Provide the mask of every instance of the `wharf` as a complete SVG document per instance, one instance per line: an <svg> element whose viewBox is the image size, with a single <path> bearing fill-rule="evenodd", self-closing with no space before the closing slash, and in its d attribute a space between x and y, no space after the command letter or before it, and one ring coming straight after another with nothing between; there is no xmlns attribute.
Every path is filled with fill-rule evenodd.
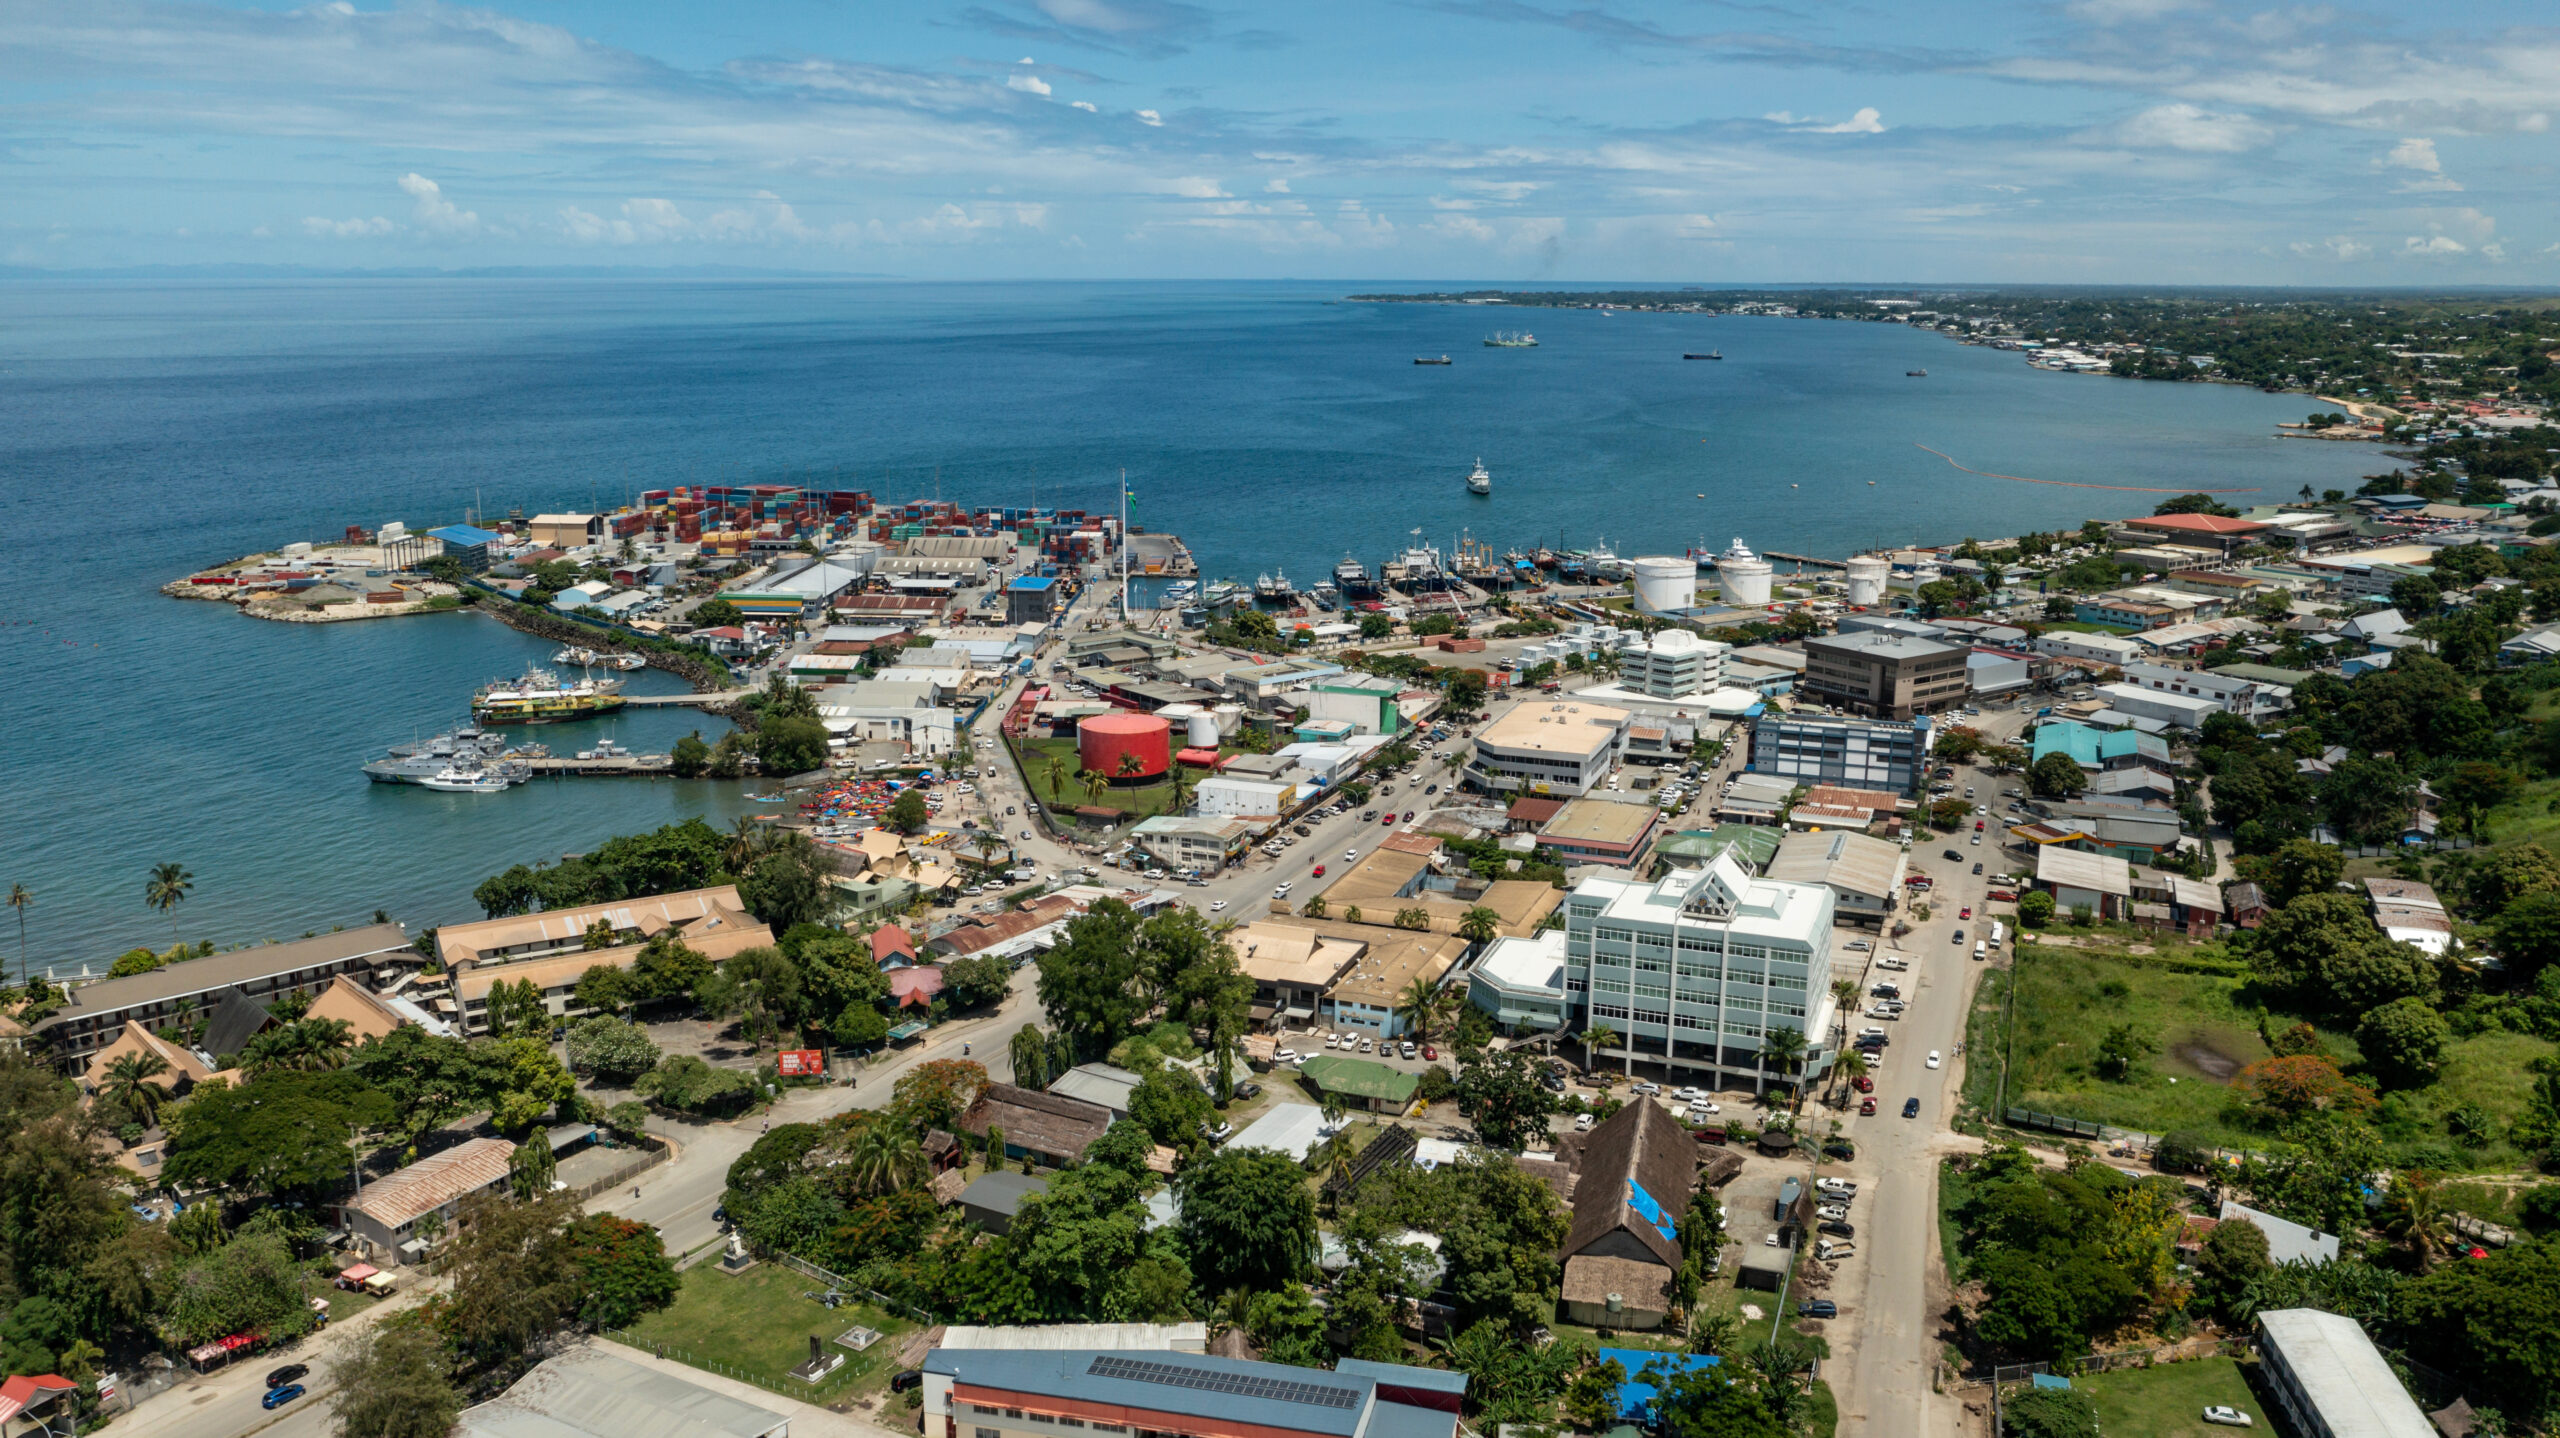
<svg viewBox="0 0 2560 1438"><path fill-rule="evenodd" d="M1130 571L1132 577L1191 577L1197 575L1198 569L1191 553L1179 538L1171 534L1132 532L1126 539Z"/></svg>
<svg viewBox="0 0 2560 1438"><path fill-rule="evenodd" d="M672 774L671 757L662 753L597 759L555 758L523 760L534 778L559 777L663 777Z"/></svg>
<svg viewBox="0 0 2560 1438"><path fill-rule="evenodd" d="M694 706L709 707L737 702L756 693L754 688L666 695L624 696L624 704L628 707L663 707Z"/></svg>

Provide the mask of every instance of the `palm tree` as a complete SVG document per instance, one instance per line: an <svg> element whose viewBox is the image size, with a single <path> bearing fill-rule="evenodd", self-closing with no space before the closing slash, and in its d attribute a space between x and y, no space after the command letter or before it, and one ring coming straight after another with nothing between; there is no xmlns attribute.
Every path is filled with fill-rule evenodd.
<svg viewBox="0 0 2560 1438"><path fill-rule="evenodd" d="M1351 1187L1354 1155L1345 1133L1337 1132L1325 1145L1323 1192L1329 1206L1337 1210L1340 1203L1348 1194Z"/></svg>
<svg viewBox="0 0 2560 1438"><path fill-rule="evenodd" d="M1124 752L1120 757L1117 767L1117 776L1121 778L1135 777L1144 766L1136 754Z"/></svg>
<svg viewBox="0 0 2560 1438"><path fill-rule="evenodd" d="M1719 1310L1700 1314L1693 1318L1689 1329L1692 1352L1711 1356L1720 1355L1728 1349L1739 1335L1739 1322L1736 1316Z"/></svg>
<svg viewBox="0 0 2560 1438"><path fill-rule="evenodd" d="M2422 1273L2439 1261L2457 1244L2449 1211L2433 1179L2419 1172L2401 1173L2383 1207L2379 1227L2384 1234L2409 1252Z"/></svg>
<svg viewBox="0 0 2560 1438"><path fill-rule="evenodd" d="M1326 917L1329 907L1323 895L1319 894L1311 897L1302 904L1300 912L1303 916L1320 919Z"/></svg>
<svg viewBox="0 0 2560 1438"><path fill-rule="evenodd" d="M1772 1026L1764 1033L1761 1054L1762 1063L1760 1078L1762 1096L1766 1095L1768 1070L1774 1064L1781 1073L1792 1074L1806 1051L1806 1041L1801 1031L1785 1026Z"/></svg>
<svg viewBox="0 0 2560 1438"><path fill-rule="evenodd" d="M1404 989L1393 1005L1393 1012L1398 1021L1419 1037L1427 1039L1440 1008L1436 986L1427 978L1417 976Z"/></svg>
<svg viewBox="0 0 2560 1438"><path fill-rule="evenodd" d="M889 1193L902 1189L919 1175L924 1165L920 1145L912 1132L901 1125L883 1121L869 1124L848 1156L855 1183L866 1193Z"/></svg>
<svg viewBox="0 0 2560 1438"><path fill-rule="evenodd" d="M1458 922L1456 932L1471 943L1478 945L1490 944L1499 935L1501 917L1495 910L1478 904L1465 911Z"/></svg>
<svg viewBox="0 0 2560 1438"><path fill-rule="evenodd" d="M326 1072L342 1067L354 1040L350 1023L326 1018L296 1021L254 1036L237 1057L238 1066L253 1076L274 1072Z"/></svg>
<svg viewBox="0 0 2560 1438"><path fill-rule="evenodd" d="M1328 1091L1322 1098L1320 1106L1320 1117L1327 1131L1339 1132L1345 1116L1345 1111L1338 1096Z"/></svg>
<svg viewBox="0 0 2560 1438"><path fill-rule="evenodd" d="M100 1085L100 1096L119 1106L146 1125L154 1121L161 1103L167 1096L166 1089L151 1080L168 1072L169 1064L156 1053L136 1052L120 1055L110 1064Z"/></svg>
<svg viewBox="0 0 2560 1438"><path fill-rule="evenodd" d="M1851 1050L1843 1053L1835 1060L1832 1070L1835 1094L1840 1085L1849 1083L1870 1073L1872 1066L1867 1056L1862 1052Z"/></svg>
<svg viewBox="0 0 2560 1438"><path fill-rule="evenodd" d="M992 857L995 852L1004 848L1004 842L993 830L979 830L972 841L979 852L982 864L992 866Z"/></svg>
<svg viewBox="0 0 2560 1438"><path fill-rule="evenodd" d="M171 918L173 939L178 935L173 911L185 900L193 886L191 873L177 863L164 863L154 866L146 885L146 903Z"/></svg>
<svg viewBox="0 0 2560 1438"><path fill-rule="evenodd" d="M731 833L723 842L722 861L730 873L743 875L759 855L764 826L751 815L733 817Z"/></svg>
<svg viewBox="0 0 2560 1438"><path fill-rule="evenodd" d="M1180 811L1186 807L1186 793L1190 780L1190 774L1187 766L1177 763L1171 767L1170 780L1172 786L1170 807L1171 811Z"/></svg>
<svg viewBox="0 0 2560 1438"><path fill-rule="evenodd" d="M1592 1024L1584 1030L1581 1037L1587 1060L1595 1060L1602 1051L1621 1044L1621 1036L1606 1022ZM1631 1074L1631 1050L1627 1055L1628 1070ZM1596 1068L1596 1063L1586 1065Z"/></svg>
<svg viewBox="0 0 2560 1438"><path fill-rule="evenodd" d="M22 884L12 883L6 904L16 913L21 933L21 986L25 983L31 971L27 958L25 925L26 921L26 910L33 904L32 896Z"/></svg>
<svg viewBox="0 0 2560 1438"><path fill-rule="evenodd" d="M1064 794L1067 781L1067 770L1063 756L1053 755L1047 761L1045 769L1050 801L1054 803Z"/></svg>

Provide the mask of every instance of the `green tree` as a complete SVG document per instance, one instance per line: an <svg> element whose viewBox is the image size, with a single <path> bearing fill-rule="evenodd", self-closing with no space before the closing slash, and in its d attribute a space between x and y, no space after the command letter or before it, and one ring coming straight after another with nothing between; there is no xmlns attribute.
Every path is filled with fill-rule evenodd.
<svg viewBox="0 0 2560 1438"><path fill-rule="evenodd" d="M754 914L781 932L801 924L822 922L835 904L829 880L836 870L826 851L803 833L792 831L776 838L740 879L740 894Z"/></svg>
<svg viewBox="0 0 2560 1438"><path fill-rule="evenodd" d="M2245 1293L2273 1267L2265 1231L2246 1219L2222 1221L2206 1238L2196 1264L2195 1297L2207 1310L2230 1321L2235 1319L2234 1309Z"/></svg>
<svg viewBox="0 0 2560 1438"><path fill-rule="evenodd" d="M608 1328L626 1327L648 1312L671 1307L682 1287L681 1280L655 1227L606 1213L578 1217L568 1225L567 1239L577 1263L584 1294L578 1317L590 1325Z"/></svg>
<svg viewBox="0 0 2560 1438"><path fill-rule="evenodd" d="M924 828L930 819L930 812L920 789L910 788L901 791L891 805L886 816L888 826L900 833L912 834Z"/></svg>
<svg viewBox="0 0 2560 1438"><path fill-rule="evenodd" d="M20 979L23 986L31 972L27 955L26 914L34 902L32 894L24 885L12 882L6 902L15 915L20 933Z"/></svg>
<svg viewBox="0 0 2560 1438"><path fill-rule="evenodd" d="M652 937L635 958L632 971L634 1001L643 1004L689 998L713 973L710 961L687 945L674 929L669 928Z"/></svg>
<svg viewBox="0 0 2560 1438"><path fill-rule="evenodd" d="M950 960L943 964L943 972L955 1002L959 1007L972 1009L997 1005L1008 995L1013 970L1010 964L1001 959L972 957Z"/></svg>
<svg viewBox="0 0 2560 1438"><path fill-rule="evenodd" d="M565 1193L547 1193L521 1202L483 1193L465 1197L455 1230L442 1251L451 1278L438 1321L463 1358L478 1363L513 1361L559 1330L582 1307L586 1294L580 1255L568 1232L578 1209Z"/></svg>
<svg viewBox="0 0 2560 1438"><path fill-rule="evenodd" d="M662 1052L643 1030L617 1017L597 1016L583 1020L570 1030L566 1047L570 1066L610 1083L626 1085L657 1066Z"/></svg>
<svg viewBox="0 0 2560 1438"><path fill-rule="evenodd" d="M784 775L801 773L824 766L828 756L828 738L826 728L817 719L798 715L774 717L769 714L759 721L755 740L757 756L766 773Z"/></svg>
<svg viewBox="0 0 2560 1438"><path fill-rule="evenodd" d="M2419 1088L2433 1082L2453 1036L2445 1018L2426 1000L2413 996L2400 998L2367 1011L2358 1024L2357 1040L2368 1067L2391 1088Z"/></svg>
<svg viewBox="0 0 2560 1438"><path fill-rule="evenodd" d="M1048 1037L1035 1026L1026 1025L1014 1032L1008 1044L1008 1054L1013 1082L1020 1086L1036 1090L1046 1090L1051 1077L1048 1068Z"/></svg>
<svg viewBox="0 0 2560 1438"><path fill-rule="evenodd" d="M217 1187L274 1195L304 1194L347 1175L352 1164L350 1141L361 1131L388 1127L396 1116L389 1100L349 1072L309 1074L278 1071L237 1086L226 1083L201 1084L186 1102L163 1115L170 1142L162 1177L180 1189Z"/></svg>
<svg viewBox="0 0 2560 1438"><path fill-rule="evenodd" d="M490 1107L490 1122L505 1134L520 1135L535 1124L548 1121L576 1093L576 1082L553 1054L546 1039L530 1035L485 1041L473 1048L473 1056L483 1070L482 1090Z"/></svg>
<svg viewBox="0 0 2560 1438"><path fill-rule="evenodd" d="M327 1370L334 1389L329 1408L343 1438L447 1438L465 1401L452 1380L450 1356L435 1329L420 1323L384 1323L365 1328L341 1342Z"/></svg>
<svg viewBox="0 0 2560 1438"><path fill-rule="evenodd" d="M236 1059L236 1066L253 1077L278 1071L321 1072L343 1067L353 1046L352 1024L344 1020L305 1018L275 1027L252 1037Z"/></svg>
<svg viewBox="0 0 2560 1438"><path fill-rule="evenodd" d="M857 1000L844 1005L830 1025L830 1035L838 1045L851 1049L866 1050L885 1041L890 1027L887 1016L881 1013L876 1004L866 1000Z"/></svg>
<svg viewBox="0 0 2560 1438"><path fill-rule="evenodd" d="M2004 1406L2005 1431L2009 1438L2098 1438L2100 1432L2094 1400L2079 1388L2031 1388L2008 1399Z"/></svg>
<svg viewBox="0 0 2560 1438"><path fill-rule="evenodd" d="M1314 1198L1294 1160L1266 1149L1229 1150L1196 1159L1175 1178L1179 1203L1177 1229L1203 1290L1220 1293L1238 1287L1263 1291L1311 1272L1318 1248Z"/></svg>
<svg viewBox="0 0 2560 1438"><path fill-rule="evenodd" d="M601 1016L619 1016L630 1010L636 1000L636 984L629 971L612 965L600 964L591 966L582 974L574 989L575 1003Z"/></svg>
<svg viewBox="0 0 2560 1438"><path fill-rule="evenodd" d="M556 1181L557 1163L545 1129L537 1127L531 1129L509 1158L510 1187L519 1199L535 1198L550 1193Z"/></svg>
<svg viewBox="0 0 2560 1438"><path fill-rule="evenodd" d="M1500 915L1494 910L1481 904L1466 910L1461 916L1456 929L1459 936L1476 945L1490 944L1500 933Z"/></svg>
<svg viewBox="0 0 2560 1438"><path fill-rule="evenodd" d="M2527 892L2511 901L2489 922L2490 939L2516 985L2530 988L2540 975L2560 959L2560 891L2543 889Z"/></svg>
<svg viewBox="0 0 2560 1438"><path fill-rule="evenodd" d="M129 950L113 961L106 975L110 979L136 976L158 970L168 962L162 955L146 946Z"/></svg>
<svg viewBox="0 0 2560 1438"><path fill-rule="evenodd" d="M2263 860L2255 871L2269 905L2280 909L2305 895L2332 893L2343 872L2344 855L2337 847L2304 838L2289 839Z"/></svg>
<svg viewBox="0 0 2560 1438"><path fill-rule="evenodd" d="M2097 1052L2097 1070L2101 1076L2116 1082L2129 1082L2135 1077L2138 1066L2157 1049L2150 1037L2131 1023L2112 1025L2101 1038Z"/></svg>
<svg viewBox="0 0 2560 1438"><path fill-rule="evenodd" d="M2485 1257L2444 1266L2399 1287L2395 1326L2409 1337L2411 1357L2465 1376L2502 1399L2509 1412L2545 1413L2560 1396L2560 1249L2537 1242L2493 1251Z"/></svg>
<svg viewBox="0 0 2560 1438"><path fill-rule="evenodd" d="M1127 1297L1123 1288L1144 1251L1146 1214L1137 1180L1116 1167L1088 1164L1054 1175L1044 1192L1026 1201L1011 1226L1008 1243L1036 1291L1044 1293L1056 1317L1088 1320L1116 1314Z"/></svg>
<svg viewBox="0 0 2560 1438"><path fill-rule="evenodd" d="M679 1111L700 1113L743 1107L756 1091L753 1077L736 1070L714 1067L696 1056L687 1054L669 1057L655 1069L637 1079L633 1087L640 1096Z"/></svg>
<svg viewBox="0 0 2560 1438"><path fill-rule="evenodd" d="M146 882L145 893L147 905L171 919L173 942L178 934L175 918L176 908L188 898L194 886L192 874L181 865L174 863L162 863L154 866Z"/></svg>
<svg viewBox="0 0 2560 1438"><path fill-rule="evenodd" d="M1151 1003L1140 981L1145 961L1138 942L1143 920L1120 899L1102 899L1066 925L1058 942L1039 957L1036 993L1055 1030L1067 1037L1077 1057L1100 1056L1125 1036Z"/></svg>
<svg viewBox="0 0 2560 1438"><path fill-rule="evenodd" d="M2052 894L2039 890L2023 893L2018 900L2018 918L2022 927L2041 928L2048 926L2053 921L2056 905Z"/></svg>
<svg viewBox="0 0 2560 1438"><path fill-rule="evenodd" d="M2030 788L2037 797L2050 799L2075 798L2087 790L2087 778L2083 770L2068 754L2057 751L2035 760L2028 772Z"/></svg>
<svg viewBox="0 0 2560 1438"><path fill-rule="evenodd" d="M1130 1120L1144 1127L1157 1142L1175 1148L1190 1148L1198 1142L1200 1126L1212 1118L1214 1111L1210 1097L1188 1071L1164 1065L1147 1074L1130 1093L1128 1107Z"/></svg>
<svg viewBox="0 0 2560 1438"><path fill-rule="evenodd" d="M165 1280L160 1301L162 1337L176 1345L190 1347L237 1332L262 1332L274 1337L290 1337L308 1331L315 1320L305 1300L305 1276L287 1241L275 1235L243 1233L217 1248L185 1263Z"/></svg>
<svg viewBox="0 0 2560 1438"><path fill-rule="evenodd" d="M890 1194L922 1180L928 1167L914 1128L890 1122L875 1122L865 1127L846 1157L855 1191L864 1194Z"/></svg>
<svg viewBox="0 0 2560 1438"><path fill-rule="evenodd" d="M1462 1065L1456 1080L1456 1099L1460 1110L1488 1146L1517 1154L1532 1136L1543 1132L1545 1120L1556 1111L1556 1095L1540 1081L1533 1058L1518 1050L1484 1051Z"/></svg>
<svg viewBox="0 0 2560 1438"><path fill-rule="evenodd" d="M711 748L696 729L675 742L670 751L671 772L678 778L697 778L709 768L712 754Z"/></svg>
<svg viewBox="0 0 2560 1438"><path fill-rule="evenodd" d="M169 1064L157 1054L145 1051L121 1054L110 1063L99 1086L99 1097L146 1126L156 1121L161 1106L168 1096L166 1084L157 1081L169 1072Z"/></svg>
<svg viewBox="0 0 2560 1438"><path fill-rule="evenodd" d="M896 1081L890 1113L913 1131L955 1130L959 1117L984 1090L990 1079L983 1065L964 1059L937 1059L916 1066Z"/></svg>

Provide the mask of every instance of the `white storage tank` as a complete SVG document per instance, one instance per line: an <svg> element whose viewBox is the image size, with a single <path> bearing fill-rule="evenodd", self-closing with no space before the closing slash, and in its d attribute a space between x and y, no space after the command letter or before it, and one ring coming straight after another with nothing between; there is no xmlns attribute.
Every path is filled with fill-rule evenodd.
<svg viewBox="0 0 2560 1438"><path fill-rule="evenodd" d="M1187 717L1187 740L1190 748L1215 749L1221 744L1221 734L1218 720L1215 714L1206 710L1200 710Z"/></svg>
<svg viewBox="0 0 2560 1438"><path fill-rule="evenodd" d="M1755 555L1738 536L1728 550L1719 555L1716 562L1720 589L1727 605L1738 608L1763 608L1770 602L1773 568L1769 562Z"/></svg>
<svg viewBox="0 0 2560 1438"><path fill-rule="evenodd" d="M1847 602L1853 606L1872 607L1882 604L1890 576L1890 562L1882 558L1873 556L1857 556L1847 561Z"/></svg>
<svg viewBox="0 0 2560 1438"><path fill-rule="evenodd" d="M1213 712L1217 730L1221 735L1231 736L1240 732L1244 725L1245 712L1242 704L1228 703L1216 706Z"/></svg>
<svg viewBox="0 0 2560 1438"><path fill-rule="evenodd" d="M1665 614L1696 608L1696 569L1694 563L1685 557L1638 557L1632 561L1634 605L1639 612Z"/></svg>

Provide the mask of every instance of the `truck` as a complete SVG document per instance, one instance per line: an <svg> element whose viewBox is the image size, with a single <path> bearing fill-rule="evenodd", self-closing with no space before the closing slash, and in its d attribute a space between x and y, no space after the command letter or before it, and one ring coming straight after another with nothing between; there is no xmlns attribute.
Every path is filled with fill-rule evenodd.
<svg viewBox="0 0 2560 1438"><path fill-rule="evenodd" d="M1839 1240L1824 1238L1816 1240L1816 1257L1821 1260L1828 1261L1843 1259L1853 1256L1856 1251L1854 1241L1845 1239Z"/></svg>

